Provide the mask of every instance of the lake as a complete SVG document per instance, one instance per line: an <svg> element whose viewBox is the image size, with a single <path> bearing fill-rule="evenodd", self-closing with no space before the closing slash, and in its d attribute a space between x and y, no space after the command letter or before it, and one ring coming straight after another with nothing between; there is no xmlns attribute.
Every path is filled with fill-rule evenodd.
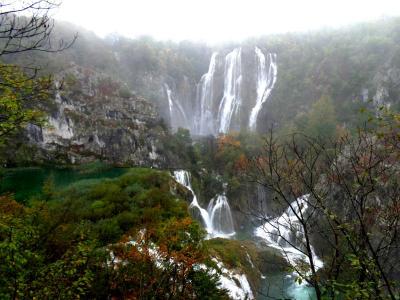
<svg viewBox="0 0 400 300"><path fill-rule="evenodd" d="M79 180L90 179L115 178L125 173L129 169L123 168L119 168L100 166L84 166L86 167L74 168L52 168L48 167L44 168L40 167L2 169L0 175L0 194L8 193L12 193L17 201L24 202L35 196L41 196L43 185L47 180L51 180L56 188L62 188Z"/></svg>

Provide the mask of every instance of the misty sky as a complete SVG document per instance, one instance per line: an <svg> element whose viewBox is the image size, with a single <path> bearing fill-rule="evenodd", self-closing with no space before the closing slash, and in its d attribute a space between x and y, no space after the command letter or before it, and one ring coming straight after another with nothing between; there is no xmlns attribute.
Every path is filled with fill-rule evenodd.
<svg viewBox="0 0 400 300"><path fill-rule="evenodd" d="M63 0L62 7L54 14L55 18L69 21L94 31L101 36L114 32L130 37L135 37L141 35L151 35L158 39L171 39L177 41L185 39L198 40L214 43L219 41L238 40L251 36L292 31L305 31L328 27L336 27L367 20L375 20L387 16L400 16L400 0L287 0L139 0Z"/></svg>

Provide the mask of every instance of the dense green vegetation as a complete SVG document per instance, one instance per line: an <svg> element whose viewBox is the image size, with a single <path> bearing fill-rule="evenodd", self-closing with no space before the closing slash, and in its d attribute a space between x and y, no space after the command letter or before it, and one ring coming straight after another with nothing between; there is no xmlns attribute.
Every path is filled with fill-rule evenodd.
<svg viewBox="0 0 400 300"><path fill-rule="evenodd" d="M44 122L44 113L38 108L46 103L44 102L50 98L50 92L51 80L48 78L33 79L30 75L23 72L20 67L2 64L0 60L0 143L0 147L5 147L5 142L26 127L28 123L35 124L40 124Z"/></svg>
<svg viewBox="0 0 400 300"><path fill-rule="evenodd" d="M186 204L175 182L175 192L171 191L174 182L168 173L146 169L132 169L116 179L90 180L77 181L64 189L53 189L48 185L44 195L31 201L29 206L20 205L7 195L1 197L0 228L0 255L2 263L0 267L0 292L3 298L24 298L29 297L74 299L78 296L91 298L126 297L137 297L152 298L170 294L179 299L211 297L208 299L219 299L225 297L224 292L216 289L217 275L209 275L206 269L194 270L194 265L207 262L207 256L202 241L204 234L198 223L192 221L189 217Z"/></svg>

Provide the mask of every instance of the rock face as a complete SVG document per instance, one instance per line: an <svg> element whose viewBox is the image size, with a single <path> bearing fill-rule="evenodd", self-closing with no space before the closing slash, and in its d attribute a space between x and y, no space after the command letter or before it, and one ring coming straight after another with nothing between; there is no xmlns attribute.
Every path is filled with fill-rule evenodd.
<svg viewBox="0 0 400 300"><path fill-rule="evenodd" d="M42 128L32 125L27 127L29 139L37 145L45 154L49 160L56 159L71 163L80 163L100 159L116 164L123 165L128 164L152 166L158 167L164 163L164 158L158 152L161 137L165 136L166 132L160 121L154 106L143 98L132 95L127 87L101 73L97 73L92 70L79 67L75 65L56 76L56 92L49 111L48 124Z"/></svg>
<svg viewBox="0 0 400 300"><path fill-rule="evenodd" d="M383 68L374 76L373 81L373 85L376 91L372 98L373 102L375 106L388 105L390 106L393 102L399 98L398 90L400 79L400 69L396 67L393 67L390 63Z"/></svg>

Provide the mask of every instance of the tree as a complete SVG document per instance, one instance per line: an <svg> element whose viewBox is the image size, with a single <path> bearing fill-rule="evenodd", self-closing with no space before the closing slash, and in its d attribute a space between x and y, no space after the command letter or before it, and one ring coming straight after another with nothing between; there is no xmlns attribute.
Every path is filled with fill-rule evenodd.
<svg viewBox="0 0 400 300"><path fill-rule="evenodd" d="M77 37L75 36L71 41L66 43L62 40L56 41L58 45L53 46L54 41L52 41L51 36L54 26L54 21L49 17L49 12L59 6L61 2L57 0L30 0L26 1L3 1L0 5L0 57L7 55L17 54L22 52L33 51L58 52L70 47Z"/></svg>
<svg viewBox="0 0 400 300"><path fill-rule="evenodd" d="M192 220L189 216L186 204L182 197L186 194L181 190L171 189L171 177L169 173L147 169L136 168L113 180L79 181L63 191L47 193L41 197L32 200L29 207L18 203L9 196L0 196L0 299L36 298L41 299L75 299L79 298L92 299L206 299L227 299L226 291L219 289L219 276L203 242L205 233L200 224Z"/></svg>
<svg viewBox="0 0 400 300"><path fill-rule="evenodd" d="M47 100L51 94L51 89L52 83L50 78L45 78L35 79L27 77L18 67L9 65L0 65L0 145L4 143L5 139L25 126L29 123L42 123L44 115L37 107L45 100Z"/></svg>
<svg viewBox="0 0 400 300"><path fill-rule="evenodd" d="M312 137L319 138L325 142L333 138L334 138L337 123L334 106L331 99L329 97L323 96L316 102L312 106L310 111L307 116L308 118L305 130L303 131Z"/></svg>
<svg viewBox="0 0 400 300"><path fill-rule="evenodd" d="M54 261L47 257L42 245L43 241L40 226L31 220L38 212L33 209L29 209L17 203L10 196L0 196L0 262L0 299L19 299L33 296L38 298L49 299L57 298L72 299L85 295L92 284L94 275L88 263L94 251L94 243L88 239L85 232L80 231L80 240L72 242L62 257ZM51 279L52 284L48 285Z"/></svg>
<svg viewBox="0 0 400 300"><path fill-rule="evenodd" d="M6 137L7 137L24 127L29 123L41 123L43 115L43 113L39 111L37 103L49 97L52 92L52 86L51 78L42 78L36 79L38 70L37 66L23 66L25 67L4 64L5 59L9 56L31 51L58 52L70 47L75 40L76 36L67 44L62 40L57 41L58 46L53 46L54 42L51 37L54 26L54 22L49 16L49 12L60 5L60 2L48 0L29 0L27 1L10 1L0 3L0 58L3 62L0 62L0 144L4 143Z"/></svg>
<svg viewBox="0 0 400 300"><path fill-rule="evenodd" d="M227 299L226 290L219 289L218 274L205 264L207 258L203 242L204 236L204 231L198 223L189 218L185 218L178 220L173 218L156 229L141 230L133 241L131 236L123 239L122 243L112 246L116 258L112 262L114 269L111 276L111 284L112 296L123 299L127 298L138 299Z"/></svg>
<svg viewBox="0 0 400 300"><path fill-rule="evenodd" d="M267 234L283 240L282 250L300 277L314 287L318 299L325 297L334 299L338 293L353 299L398 299L400 290L398 278L400 238L399 239L400 221L399 209L400 205L400 171L399 167L400 147L400 116L390 113L377 119L374 130L360 129L355 135L343 134L337 141L326 144L302 134L293 134L289 142L281 142L271 133L266 140L263 153L250 159L250 166L247 174L250 180L259 184L269 191L275 201L288 210L286 217L274 218L256 211L251 212L268 225L263 227ZM287 244L301 253L305 261L301 262L291 259ZM323 258L324 266L320 271L316 265L317 254ZM314 251L312 244L318 246ZM301 231L300 235L295 233Z"/></svg>

